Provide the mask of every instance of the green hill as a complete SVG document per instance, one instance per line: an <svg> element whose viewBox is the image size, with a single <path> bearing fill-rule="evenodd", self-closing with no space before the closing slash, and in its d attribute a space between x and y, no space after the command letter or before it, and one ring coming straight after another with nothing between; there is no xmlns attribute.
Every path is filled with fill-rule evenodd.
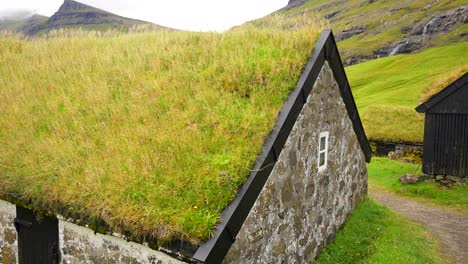
<svg viewBox="0 0 468 264"><path fill-rule="evenodd" d="M424 89L431 88L437 80L464 66L468 65L468 43L461 43L448 46L432 48L417 54L401 55L384 58L371 61L347 67L346 71L368 137L373 140L417 142L422 142L423 134L424 115L416 113L414 109L426 97Z"/></svg>
<svg viewBox="0 0 468 264"><path fill-rule="evenodd" d="M36 28L37 27L46 23L49 18L45 16L38 15L34 15L28 18L22 18L14 19L16 18L5 19L1 19L0 22L0 31L4 30L8 31L17 32L22 32L26 34L32 29Z"/></svg>
<svg viewBox="0 0 468 264"><path fill-rule="evenodd" d="M289 20L299 19L304 16L317 15L328 19L329 26L335 33L342 56L347 65L354 64L364 61L393 55L419 52L428 48L438 46L464 42L468 41L468 29L467 20L468 6L465 0L407 0L395 1L373 0L310 0L306 1L298 0L290 0L290 5L274 14L283 16ZM300 22L293 26L303 26Z"/></svg>
<svg viewBox="0 0 468 264"><path fill-rule="evenodd" d="M362 63L345 68L347 73L360 113L368 137L373 140L421 142L423 138L424 116L417 113L414 109L420 102L426 88L430 88L432 82L447 75L459 67L467 64L468 34L467 18L468 6L457 0L441 0L436 2L429 0L413 0L393 1L371 0L328 1L322 0L292 0L287 7L263 18L249 22L237 28L242 29L249 27L288 30L307 27L309 22L323 23L321 19L326 18L329 23L323 27L332 28L336 37L342 58L346 64Z"/></svg>

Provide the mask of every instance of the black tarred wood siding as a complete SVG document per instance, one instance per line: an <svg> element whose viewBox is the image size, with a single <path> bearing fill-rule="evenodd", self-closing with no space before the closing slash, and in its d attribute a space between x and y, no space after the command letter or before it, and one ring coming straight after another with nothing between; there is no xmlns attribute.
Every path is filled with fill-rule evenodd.
<svg viewBox="0 0 468 264"><path fill-rule="evenodd" d="M15 224L18 235L18 252L19 264L50 264L59 263L59 238L58 221L55 217L51 217L35 213L31 210L18 206L17 207L17 216L15 220Z"/></svg>
<svg viewBox="0 0 468 264"><path fill-rule="evenodd" d="M428 114L426 118L425 133L423 171L428 174L456 175L459 176L468 176L468 115L444 114Z"/></svg>
<svg viewBox="0 0 468 264"><path fill-rule="evenodd" d="M425 112L424 150L423 159L423 172L427 174L438 175L450 175L468 177L468 74L465 75L416 109L420 112Z"/></svg>

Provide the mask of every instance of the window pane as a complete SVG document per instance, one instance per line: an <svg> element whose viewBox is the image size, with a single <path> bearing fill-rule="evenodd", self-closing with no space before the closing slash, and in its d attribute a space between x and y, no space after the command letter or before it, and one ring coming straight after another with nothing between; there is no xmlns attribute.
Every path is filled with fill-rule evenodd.
<svg viewBox="0 0 468 264"><path fill-rule="evenodd" d="M320 153L320 157L318 158L320 158L319 163L320 168L321 166L325 165L325 153L323 152L324 153Z"/></svg>
<svg viewBox="0 0 468 264"><path fill-rule="evenodd" d="M325 150L325 145L326 137L321 137L320 140L320 148L321 152L323 150Z"/></svg>

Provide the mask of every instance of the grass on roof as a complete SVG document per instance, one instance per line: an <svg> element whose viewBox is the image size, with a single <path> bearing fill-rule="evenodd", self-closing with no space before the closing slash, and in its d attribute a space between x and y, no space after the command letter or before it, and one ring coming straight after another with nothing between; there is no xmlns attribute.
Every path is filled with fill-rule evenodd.
<svg viewBox="0 0 468 264"><path fill-rule="evenodd" d="M351 66L345 69L358 107L367 136L372 140L381 140L397 142L401 141L410 142L423 142L424 115L418 113L414 110L421 102L421 97L426 93L425 89L434 85L438 79L445 78L458 69L466 69L468 53L468 43L462 43L453 45L429 49L420 53L388 57Z"/></svg>
<svg viewBox="0 0 468 264"><path fill-rule="evenodd" d="M197 243L211 235L220 213L236 195L239 186L245 181L265 139L273 127L278 113L288 95L294 88L319 34L319 26L312 26L307 30L290 31L246 29L221 34L209 33L166 32L138 33L99 37L81 32L78 36L59 37L27 41L11 36L0 39L0 166L0 194L13 195L53 209L60 208L87 217L89 221L102 219L115 230L129 230L140 235L154 236L161 240L182 239Z"/></svg>
<svg viewBox="0 0 468 264"><path fill-rule="evenodd" d="M424 89L421 98L421 102L424 102L429 99L433 96L441 91L461 77L468 72L468 63L466 64L461 66L457 68L450 73L446 75L442 75L437 78L434 82Z"/></svg>

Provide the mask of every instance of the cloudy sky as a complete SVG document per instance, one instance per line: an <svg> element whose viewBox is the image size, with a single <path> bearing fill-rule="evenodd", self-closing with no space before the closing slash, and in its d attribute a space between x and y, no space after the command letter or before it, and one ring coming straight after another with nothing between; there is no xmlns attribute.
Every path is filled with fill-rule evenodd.
<svg viewBox="0 0 468 264"><path fill-rule="evenodd" d="M250 20L264 16L287 5L288 0L81 0L80 2L90 5L124 16L148 21L162 25L180 29L199 31L221 31ZM0 17L4 17L14 13L18 13L24 16L25 14L34 13L50 16L58 9L64 0L0 0Z"/></svg>

